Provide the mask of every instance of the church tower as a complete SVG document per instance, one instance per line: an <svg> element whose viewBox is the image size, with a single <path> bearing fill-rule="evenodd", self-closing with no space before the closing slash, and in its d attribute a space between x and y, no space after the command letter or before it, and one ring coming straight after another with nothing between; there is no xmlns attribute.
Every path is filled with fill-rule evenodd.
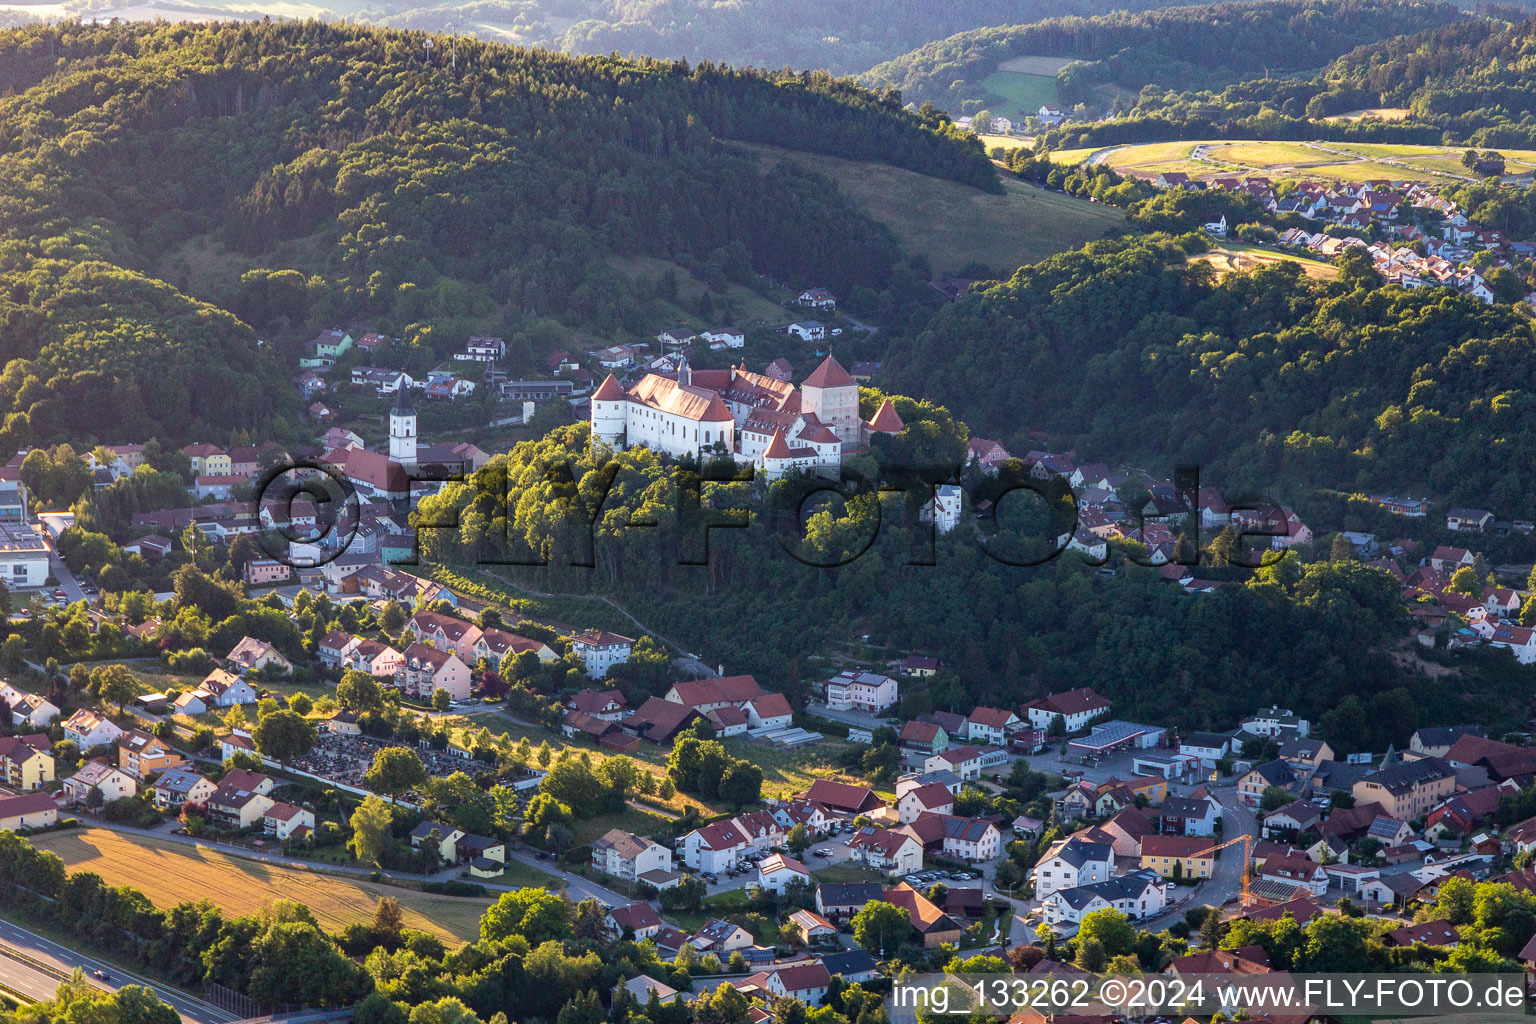
<svg viewBox="0 0 1536 1024"><path fill-rule="evenodd" d="M409 387L403 380L397 390L395 403L389 415L389 456L392 461L404 466L412 466L416 464L418 446L417 431L417 416L409 394Z"/></svg>
<svg viewBox="0 0 1536 1024"><path fill-rule="evenodd" d="M801 411L814 414L846 444L861 444L863 425L859 415L859 387L856 380L829 354L826 360L801 384Z"/></svg>

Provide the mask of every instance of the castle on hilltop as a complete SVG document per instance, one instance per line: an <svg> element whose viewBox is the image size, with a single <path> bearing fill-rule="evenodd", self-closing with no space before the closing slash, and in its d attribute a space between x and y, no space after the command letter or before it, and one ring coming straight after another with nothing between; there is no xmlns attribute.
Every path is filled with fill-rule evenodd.
<svg viewBox="0 0 1536 1024"><path fill-rule="evenodd" d="M627 390L611 373L591 397L592 438L615 448L642 446L678 459L687 454L699 460L727 454L740 463L749 463L772 481L795 469L835 478L846 457L866 451L871 433L897 433L905 427L888 398L869 422L859 417L859 387L853 377L830 355L799 386L739 367L722 370L692 370L684 360L673 374L648 373Z"/></svg>

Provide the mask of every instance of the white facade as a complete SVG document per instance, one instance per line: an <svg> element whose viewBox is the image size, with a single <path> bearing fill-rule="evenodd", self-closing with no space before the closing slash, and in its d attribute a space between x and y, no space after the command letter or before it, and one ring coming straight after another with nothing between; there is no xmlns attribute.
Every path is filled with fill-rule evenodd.
<svg viewBox="0 0 1536 1024"><path fill-rule="evenodd" d="M924 508L921 515L922 520L934 522L937 532L946 534L954 530L960 520L962 508L962 491L958 485L944 484L936 488L934 497Z"/></svg>
<svg viewBox="0 0 1536 1024"><path fill-rule="evenodd" d="M858 710L880 712L896 704L899 698L899 689L897 681L889 677L867 672L845 671L827 680L825 694L828 707L833 710Z"/></svg>
<svg viewBox="0 0 1536 1024"><path fill-rule="evenodd" d="M1108 879L1113 872L1114 856L1112 845L1083 843L1079 840L1067 839L1056 843L1037 864L1032 873L1036 897L1042 899L1055 890L1074 888Z"/></svg>
<svg viewBox="0 0 1536 1024"><path fill-rule="evenodd" d="M47 549L41 537L24 522L0 522L0 579L9 589L31 589L45 586L49 572L49 559Z"/></svg>
<svg viewBox="0 0 1536 1024"><path fill-rule="evenodd" d="M602 631L589 631L572 638L571 647L585 663L588 676L595 678L603 678L612 666L627 662L633 647L633 639Z"/></svg>

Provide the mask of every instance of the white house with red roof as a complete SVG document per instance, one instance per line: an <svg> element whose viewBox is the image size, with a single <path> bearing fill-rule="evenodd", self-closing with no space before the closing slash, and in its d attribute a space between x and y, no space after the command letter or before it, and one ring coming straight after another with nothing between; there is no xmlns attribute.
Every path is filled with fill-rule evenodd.
<svg viewBox="0 0 1536 1024"><path fill-rule="evenodd" d="M1069 733L1084 729L1093 720L1107 715L1111 710L1111 702L1087 686L1035 699L1024 705L1023 709L1028 716L1030 724L1038 728L1048 729L1051 723L1058 715L1062 718Z"/></svg>
<svg viewBox="0 0 1536 1024"><path fill-rule="evenodd" d="M583 660L589 677L600 679L604 677L612 666L626 662L631 654L635 640L630 638L603 630L590 629L571 637L571 648Z"/></svg>
<svg viewBox="0 0 1536 1024"><path fill-rule="evenodd" d="M741 854L749 845L749 839L730 821L714 823L692 831L683 837L682 848L684 864L701 872L717 873L731 870L735 867Z"/></svg>
<svg viewBox="0 0 1536 1024"><path fill-rule="evenodd" d="M1000 745L1005 743L1009 732L1021 726L1024 722L1010 710L976 706L967 719L967 739Z"/></svg>

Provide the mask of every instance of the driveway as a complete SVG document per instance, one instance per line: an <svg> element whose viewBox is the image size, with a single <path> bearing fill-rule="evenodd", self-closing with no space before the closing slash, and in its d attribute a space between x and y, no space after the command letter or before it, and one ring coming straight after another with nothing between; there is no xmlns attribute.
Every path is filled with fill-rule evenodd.
<svg viewBox="0 0 1536 1024"><path fill-rule="evenodd" d="M51 574L59 580L58 586L64 590L68 602L72 604L81 600L85 600L86 596L79 583L57 552L53 534L44 524L33 527L39 534L48 550L50 570ZM45 595L51 595L51 590L45 590Z"/></svg>

